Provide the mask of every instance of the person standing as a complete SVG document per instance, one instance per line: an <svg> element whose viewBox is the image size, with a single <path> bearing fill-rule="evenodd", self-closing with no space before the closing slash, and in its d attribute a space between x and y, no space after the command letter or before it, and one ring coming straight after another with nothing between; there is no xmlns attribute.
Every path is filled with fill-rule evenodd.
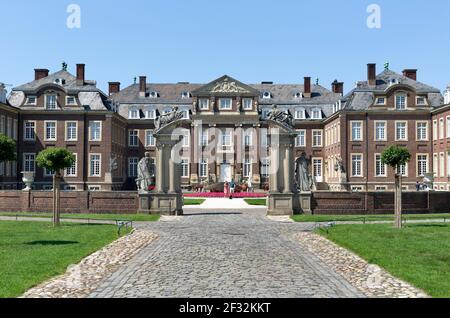
<svg viewBox="0 0 450 318"><path fill-rule="evenodd" d="M236 184L234 180L235 179L232 179L230 185L230 199L232 199L235 191Z"/></svg>
<svg viewBox="0 0 450 318"><path fill-rule="evenodd" d="M230 196L230 186L227 180L224 185L224 194L225 198L231 197Z"/></svg>

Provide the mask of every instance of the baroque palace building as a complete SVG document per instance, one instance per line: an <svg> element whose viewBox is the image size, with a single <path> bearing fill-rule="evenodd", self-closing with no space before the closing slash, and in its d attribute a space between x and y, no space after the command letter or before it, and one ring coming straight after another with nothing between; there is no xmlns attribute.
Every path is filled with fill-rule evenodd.
<svg viewBox="0 0 450 318"><path fill-rule="evenodd" d="M79 191L136 190L137 164L147 151L155 159L156 142L153 136L156 116L170 111L175 107L183 111L188 124L178 131L182 137L180 148L182 184L186 188L204 182L220 182L234 178L238 181L251 179L254 188L263 187L268 182L270 167L266 118L274 105L293 116L295 129L298 133L294 146L297 158L304 152L310 161L311 173L317 190L346 191L388 191L394 188L394 170L381 164L381 154L388 145L395 144L408 148L412 154L412 160L399 170L404 177L404 189L415 191L417 182L434 173L434 190L450 191L450 86L442 95L440 90L417 81L417 70L408 69L399 74L386 68L377 76L376 64L367 64L367 80L358 82L350 92L344 95L344 84L335 80L329 90L305 77L303 84L275 84L269 81L258 84L245 84L226 75L206 84L194 84L183 82L172 84L149 83L143 75L132 85L121 90L120 82L110 82L108 95L97 88L95 81L85 80L85 64L76 64L76 75L70 74L64 64L62 70L52 74L46 69L36 69L34 81L14 88L7 99L5 87L0 85L0 132L9 136L17 141L18 162L0 163L0 189L22 189L22 170L35 172L34 189L51 190L53 174L36 166L36 155L46 147L65 147L76 155L76 163L62 175L64 190Z"/></svg>

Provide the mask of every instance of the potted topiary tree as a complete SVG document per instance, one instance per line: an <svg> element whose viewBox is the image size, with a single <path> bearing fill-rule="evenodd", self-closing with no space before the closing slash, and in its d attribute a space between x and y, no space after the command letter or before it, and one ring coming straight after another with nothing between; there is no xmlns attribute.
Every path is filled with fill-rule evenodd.
<svg viewBox="0 0 450 318"><path fill-rule="evenodd" d="M73 153L63 148L47 148L38 154L36 159L38 166L54 172L53 179L53 222L54 226L60 226L60 191L61 171L72 166L76 159Z"/></svg>
<svg viewBox="0 0 450 318"><path fill-rule="evenodd" d="M393 145L383 151L381 160L383 164L385 164L393 168L395 173L395 228L402 228L402 176L399 170L400 166L404 165L411 160L411 154L408 149L394 145Z"/></svg>
<svg viewBox="0 0 450 318"><path fill-rule="evenodd" d="M16 142L12 139L2 134L0 134L0 162L2 162L15 161L17 156L16 155Z"/></svg>

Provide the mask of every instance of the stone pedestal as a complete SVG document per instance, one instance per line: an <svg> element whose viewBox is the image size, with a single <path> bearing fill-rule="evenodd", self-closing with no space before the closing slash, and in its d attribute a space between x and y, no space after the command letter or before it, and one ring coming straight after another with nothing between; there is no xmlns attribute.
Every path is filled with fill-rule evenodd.
<svg viewBox="0 0 450 318"><path fill-rule="evenodd" d="M298 194L299 204L300 209L303 214L311 215L312 214L311 201L312 197L312 193L310 192L303 192Z"/></svg>
<svg viewBox="0 0 450 318"><path fill-rule="evenodd" d="M289 215L289 216L300 213L301 211L299 204L300 202L298 198L298 194L292 193L269 193L269 196L267 200L268 211L268 215L280 216L281 215Z"/></svg>
<svg viewBox="0 0 450 318"><path fill-rule="evenodd" d="M177 193L139 193L139 208L138 213L143 214L153 214L168 215L172 216L177 215L183 215L183 211L182 208L183 204L182 200L182 196Z"/></svg>

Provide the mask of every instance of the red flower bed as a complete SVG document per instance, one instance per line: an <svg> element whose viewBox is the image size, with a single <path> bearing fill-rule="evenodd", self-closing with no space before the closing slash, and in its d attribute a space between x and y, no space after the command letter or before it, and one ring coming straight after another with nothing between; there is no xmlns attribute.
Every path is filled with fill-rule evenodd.
<svg viewBox="0 0 450 318"><path fill-rule="evenodd" d="M206 198L221 198L225 197L224 193L218 192L202 192L200 193L194 193L184 194L185 197ZM240 192L242 193L234 193L233 196L235 198L263 198L267 197L267 194L263 193L254 193L248 192L250 193L244 192Z"/></svg>

